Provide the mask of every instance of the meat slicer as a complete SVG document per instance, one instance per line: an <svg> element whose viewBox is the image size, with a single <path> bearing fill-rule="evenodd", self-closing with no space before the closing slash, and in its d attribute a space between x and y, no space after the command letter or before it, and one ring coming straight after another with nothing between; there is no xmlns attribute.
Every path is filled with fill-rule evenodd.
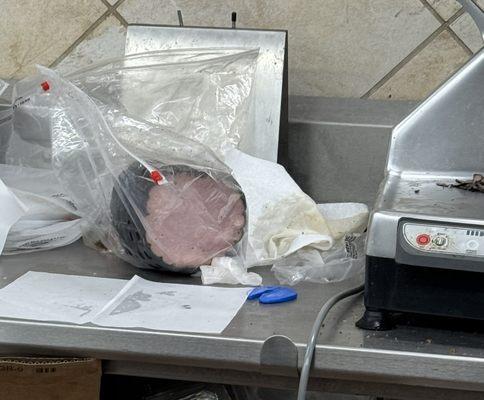
<svg viewBox="0 0 484 400"><path fill-rule="evenodd" d="M484 194L447 186L457 180L470 180L475 173L484 173L484 49L480 50L471 60L397 126L393 130L387 163L386 172L370 221L366 253L365 314L356 324L361 329L384 330L391 328L391 314L405 313L484 320ZM473 18L484 37L484 15L481 9L470 0L458 0Z"/></svg>

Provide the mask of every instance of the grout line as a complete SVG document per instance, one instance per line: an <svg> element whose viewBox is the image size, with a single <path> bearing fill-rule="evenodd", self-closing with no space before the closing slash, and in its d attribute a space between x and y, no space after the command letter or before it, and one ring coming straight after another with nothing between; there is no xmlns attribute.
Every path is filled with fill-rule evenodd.
<svg viewBox="0 0 484 400"><path fill-rule="evenodd" d="M402 68L409 62L426 47L431 42L442 32L446 29L444 24L439 27L429 36L422 42L394 67L379 81L369 90L360 97L363 98L367 98L377 91L380 88L390 79Z"/></svg>
<svg viewBox="0 0 484 400"><path fill-rule="evenodd" d="M115 4L111 6L114 8L117 9L121 4L125 2L125 0L117 0Z"/></svg>
<svg viewBox="0 0 484 400"><path fill-rule="evenodd" d="M450 25L449 25L447 29L448 32L453 38L463 49L468 55L473 55L473 52L465 43L453 30ZM432 14L441 24L445 24L445 20L438 12L428 1L429 0L420 0L421 2Z"/></svg>
<svg viewBox="0 0 484 400"><path fill-rule="evenodd" d="M107 10L112 11L113 7L107 0L99 0L109 9Z"/></svg>
<svg viewBox="0 0 484 400"><path fill-rule="evenodd" d="M453 38L463 49L468 55L473 55L473 52L465 43L453 30L450 25L449 25L447 29L448 32ZM445 24L445 20L438 12L428 1L429 0L420 0L421 2L432 14L441 24Z"/></svg>
<svg viewBox="0 0 484 400"><path fill-rule="evenodd" d="M449 33L454 39L463 49L468 55L472 55L474 54L472 50L468 47L462 39L455 33L451 27L450 25L447 29L447 30Z"/></svg>
<svg viewBox="0 0 484 400"><path fill-rule="evenodd" d="M452 23L448 25L448 30L451 35L458 43L469 55L473 55L474 53L465 43L457 34L453 29L452 30L451 24L456 21L465 11L458 15L455 19L456 14L454 14L452 22ZM472 2L480 8L479 4L474 1ZM462 7L460 11L463 11ZM484 12L484 10L480 9Z"/></svg>
<svg viewBox="0 0 484 400"><path fill-rule="evenodd" d="M465 12L463 8L462 8L459 10L447 20L445 24L446 28L450 27L451 24L455 22L458 18L464 14L465 14Z"/></svg>
<svg viewBox="0 0 484 400"><path fill-rule="evenodd" d="M474 4L482 10L480 11L483 11L484 13L484 4L482 7L477 1L473 0Z"/></svg>
<svg viewBox="0 0 484 400"><path fill-rule="evenodd" d="M113 16L117 18L122 25L126 28L128 25L128 23L126 19L116 10L113 11Z"/></svg>
<svg viewBox="0 0 484 400"><path fill-rule="evenodd" d="M69 55L72 51L76 47L91 33L103 22L111 15L111 11L108 9L84 32L58 57L49 65L50 69L56 66Z"/></svg>
<svg viewBox="0 0 484 400"><path fill-rule="evenodd" d="M107 0L101 0L102 3L107 7L109 11L111 11L113 16L125 27L127 27L128 23L124 17L117 11L117 9L120 5L124 3L125 0L118 0L115 4L111 5Z"/></svg>
<svg viewBox="0 0 484 400"><path fill-rule="evenodd" d="M422 4L426 7L439 22L440 24L444 24L445 22L444 18L430 5L427 0L420 0Z"/></svg>
<svg viewBox="0 0 484 400"><path fill-rule="evenodd" d="M394 67L370 89L366 93L361 96L361 98L368 98L384 85L387 82L401 69L426 47L439 35L444 31L448 29L451 24L465 12L461 9L458 11L439 27L429 36L422 42Z"/></svg>

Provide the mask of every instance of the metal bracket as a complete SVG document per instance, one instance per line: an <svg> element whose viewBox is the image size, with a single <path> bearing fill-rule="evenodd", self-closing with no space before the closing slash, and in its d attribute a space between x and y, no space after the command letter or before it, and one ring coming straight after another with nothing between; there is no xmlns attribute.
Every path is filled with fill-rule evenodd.
<svg viewBox="0 0 484 400"><path fill-rule="evenodd" d="M279 335L275 335L266 339L262 347L260 357L260 364L261 372L273 375L292 376L298 376L298 349L292 340L285 336Z"/></svg>

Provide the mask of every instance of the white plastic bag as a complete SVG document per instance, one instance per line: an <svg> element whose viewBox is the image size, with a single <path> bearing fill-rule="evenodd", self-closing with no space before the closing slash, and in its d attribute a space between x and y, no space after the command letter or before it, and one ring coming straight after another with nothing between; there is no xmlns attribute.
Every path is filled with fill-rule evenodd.
<svg viewBox="0 0 484 400"><path fill-rule="evenodd" d="M8 165L0 165L0 178L25 207L25 213L10 229L2 254L13 254L50 249L70 244L77 240L81 237L81 220L76 207L63 191L52 170L38 169Z"/></svg>

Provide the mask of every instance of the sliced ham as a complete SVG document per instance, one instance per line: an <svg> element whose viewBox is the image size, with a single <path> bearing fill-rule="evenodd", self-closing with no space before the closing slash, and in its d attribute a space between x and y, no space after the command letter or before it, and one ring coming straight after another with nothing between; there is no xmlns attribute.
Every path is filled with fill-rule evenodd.
<svg viewBox="0 0 484 400"><path fill-rule="evenodd" d="M174 271L189 272L204 264L209 264L213 257L226 254L242 238L246 222L246 206L244 196L236 182L230 175L211 176L204 172L185 166L174 166L159 168L169 183L155 186L147 177L147 173L139 164L120 176L120 186L113 193L112 204L113 224L118 232L127 254L135 265L157 268L167 268Z"/></svg>

